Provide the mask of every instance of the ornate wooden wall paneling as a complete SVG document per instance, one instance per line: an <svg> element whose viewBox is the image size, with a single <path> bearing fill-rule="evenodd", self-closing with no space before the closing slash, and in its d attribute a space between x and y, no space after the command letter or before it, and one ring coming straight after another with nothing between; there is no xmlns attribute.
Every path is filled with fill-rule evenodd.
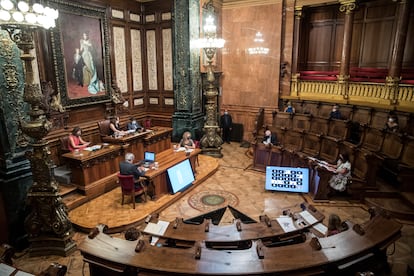
<svg viewBox="0 0 414 276"><path fill-rule="evenodd" d="M382 157L384 157L390 159L398 160L400 159L404 144L403 137L401 134L397 133L390 132L386 132L384 136L384 139L379 153L378 154Z"/></svg>
<svg viewBox="0 0 414 276"><path fill-rule="evenodd" d="M322 136L321 144L321 148L319 156L320 159L324 160L329 163L334 164L336 164L339 155L339 151L340 141L332 137L326 136Z"/></svg>
<svg viewBox="0 0 414 276"><path fill-rule="evenodd" d="M283 112L275 112L272 125L276 125L281 128L291 129L292 127L292 114Z"/></svg>
<svg viewBox="0 0 414 276"><path fill-rule="evenodd" d="M302 152L306 154L308 156L315 157L319 156L321 148L321 142L322 136L318 134L309 133L305 133L303 137L303 145Z"/></svg>
<svg viewBox="0 0 414 276"><path fill-rule="evenodd" d="M330 136L341 140L345 140L348 136L348 130L349 122L348 120L344 120L330 119L329 122L328 132L328 136Z"/></svg>
<svg viewBox="0 0 414 276"><path fill-rule="evenodd" d="M414 192L414 187L412 184L414 177L414 136L405 136L404 139L404 146L399 163L398 169L399 173L399 179L398 179L401 183L401 190L407 192Z"/></svg>
<svg viewBox="0 0 414 276"><path fill-rule="evenodd" d="M309 132L317 134L327 135L328 134L329 124L329 119L320 117L312 117Z"/></svg>
<svg viewBox="0 0 414 276"><path fill-rule="evenodd" d="M370 151L375 153L380 151L383 143L384 137L384 132L381 130L367 126L365 126L364 129L361 141L361 146L366 149Z"/></svg>
<svg viewBox="0 0 414 276"><path fill-rule="evenodd" d="M310 128L311 121L312 119L311 115L307 114L305 114L295 113L292 117L292 127L294 130L301 131L308 131Z"/></svg>

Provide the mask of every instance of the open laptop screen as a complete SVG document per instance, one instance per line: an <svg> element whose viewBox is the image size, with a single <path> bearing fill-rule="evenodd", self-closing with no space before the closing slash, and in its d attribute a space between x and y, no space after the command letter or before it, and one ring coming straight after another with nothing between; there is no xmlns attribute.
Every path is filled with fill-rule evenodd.
<svg viewBox="0 0 414 276"><path fill-rule="evenodd" d="M155 160L155 154L154 152L150 152L146 151L144 154L144 161L149 162L154 162Z"/></svg>

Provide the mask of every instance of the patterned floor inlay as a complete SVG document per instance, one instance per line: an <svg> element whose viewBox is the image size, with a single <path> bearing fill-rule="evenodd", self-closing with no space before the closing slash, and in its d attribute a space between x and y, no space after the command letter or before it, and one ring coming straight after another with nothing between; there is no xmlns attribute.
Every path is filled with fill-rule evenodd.
<svg viewBox="0 0 414 276"><path fill-rule="evenodd" d="M202 191L192 195L188 198L188 202L191 207L198 210L208 212L220 208L225 207L229 205L233 207L238 205L239 200L237 196L230 192L217 190L213 191L208 190Z"/></svg>

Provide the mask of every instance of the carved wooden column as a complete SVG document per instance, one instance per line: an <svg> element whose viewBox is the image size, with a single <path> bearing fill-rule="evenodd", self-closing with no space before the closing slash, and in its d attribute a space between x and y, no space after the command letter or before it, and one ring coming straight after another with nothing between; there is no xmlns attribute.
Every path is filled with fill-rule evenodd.
<svg viewBox="0 0 414 276"><path fill-rule="evenodd" d="M291 76L291 96L299 96L298 93L299 88L298 86L298 82L300 74L298 72L299 47L300 32L301 28L302 11L302 7L295 7L295 13L294 32L293 51L292 55Z"/></svg>
<svg viewBox="0 0 414 276"><path fill-rule="evenodd" d="M397 27L396 33L394 38L394 42L392 52L391 62L389 66L388 76L386 78L386 86L390 96L392 105L397 103L397 96L401 72L407 33L409 22L412 3L412 0L400 0L398 4Z"/></svg>
<svg viewBox="0 0 414 276"><path fill-rule="evenodd" d="M340 1L341 5L339 9L341 12L345 12L344 23L344 31L342 49L341 59L340 70L338 78L338 90L339 94L343 96L344 99L348 99L348 90L349 70L350 58L352 42L353 20L354 16L354 11L356 7L355 0L347 0L343 1Z"/></svg>

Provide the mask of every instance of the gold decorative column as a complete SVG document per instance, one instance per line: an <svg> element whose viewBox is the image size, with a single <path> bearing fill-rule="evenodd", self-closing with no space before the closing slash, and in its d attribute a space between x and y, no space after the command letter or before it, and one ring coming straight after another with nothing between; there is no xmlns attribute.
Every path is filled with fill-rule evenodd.
<svg viewBox="0 0 414 276"><path fill-rule="evenodd" d="M24 64L25 70L25 84L23 100L31 105L28 112L29 120L20 122L23 133L32 138L30 145L33 150L25 153L30 162L32 171L33 184L28 191L27 199L27 203L30 208L30 212L25 221L25 228L29 238L30 246L30 254L34 256L55 254L65 256L73 252L76 248L76 243L72 240L73 232L72 226L67 213L67 208L64 204L58 192L58 186L54 176L54 171L55 165L50 157L51 153L48 146L48 141L44 139L50 130L52 126L51 122L47 120L45 113L40 107L43 97L39 84L35 84L33 74L32 62L34 58L29 52L34 48L33 39L33 34L31 28L22 28L18 30L8 28L8 30L12 39L22 51L21 58Z"/></svg>
<svg viewBox="0 0 414 276"><path fill-rule="evenodd" d="M204 134L200 141L202 152L208 155L216 157L222 157L221 148L223 141L220 135L220 130L219 125L217 119L217 98L218 94L217 87L214 86L215 79L212 62L215 54L216 50L215 48L203 48L204 51L207 57L207 76L208 86L204 93L206 100L206 117L205 124L203 128Z"/></svg>
<svg viewBox="0 0 414 276"><path fill-rule="evenodd" d="M388 75L386 78L386 85L387 91L390 96L390 103L394 105L398 104L399 85L403 63L404 52L406 41L409 23L413 2L412 0L398 0L398 9L398 16L396 32L394 38L393 48L392 52L391 61L389 67Z"/></svg>
<svg viewBox="0 0 414 276"><path fill-rule="evenodd" d="M338 94L342 95L344 99L349 99L348 92L348 82L350 77L349 75L350 53L351 55L352 37L353 23L354 11L357 7L355 1L356 0L343 0L339 2L341 3L340 9L339 7L340 12L345 12L344 23L344 33L341 58L340 70L338 78Z"/></svg>
<svg viewBox="0 0 414 276"><path fill-rule="evenodd" d="M43 94L39 84L34 83L32 62L34 58L29 51L34 50L33 33L37 28L42 27L47 29L55 26L55 21L58 16L58 11L36 3L31 6L25 1L1 0L0 5L0 27L8 32L11 38L22 52L21 59L24 64L25 82L23 100L29 104L28 119L20 121L20 126L24 134L32 138L28 145L33 149L26 152L26 156L30 161L33 183L27 194L27 204L30 212L24 222L30 245L29 251L32 256L55 254L65 256L73 252L76 248L76 243L72 240L73 232L72 226L67 213L67 208L59 194L57 182L54 177L54 171L55 165L50 157L51 153L48 146L48 141L44 139L53 125L47 119L41 104L43 100Z"/></svg>
<svg viewBox="0 0 414 276"><path fill-rule="evenodd" d="M295 17L294 30L293 53L293 58L291 68L291 96L295 96L298 97L299 95L299 83L300 75L298 72L299 47L301 25L302 13L302 8L301 6L297 6L294 13Z"/></svg>
<svg viewBox="0 0 414 276"><path fill-rule="evenodd" d="M206 56L208 65L207 66L207 80L208 84L204 93L206 100L205 108L206 110L206 117L203 129L204 134L200 141L200 145L203 153L215 157L223 157L221 152L223 141L220 135L220 129L219 127L217 110L218 102L217 104L218 89L215 85L215 78L213 70L213 59L218 48L223 48L225 41L222 39L216 37L216 27L214 24L214 19L212 15L213 5L212 0L206 4L208 6L210 14L207 17L203 28L204 32L203 33L204 37L193 41L191 40L192 48L202 48Z"/></svg>

